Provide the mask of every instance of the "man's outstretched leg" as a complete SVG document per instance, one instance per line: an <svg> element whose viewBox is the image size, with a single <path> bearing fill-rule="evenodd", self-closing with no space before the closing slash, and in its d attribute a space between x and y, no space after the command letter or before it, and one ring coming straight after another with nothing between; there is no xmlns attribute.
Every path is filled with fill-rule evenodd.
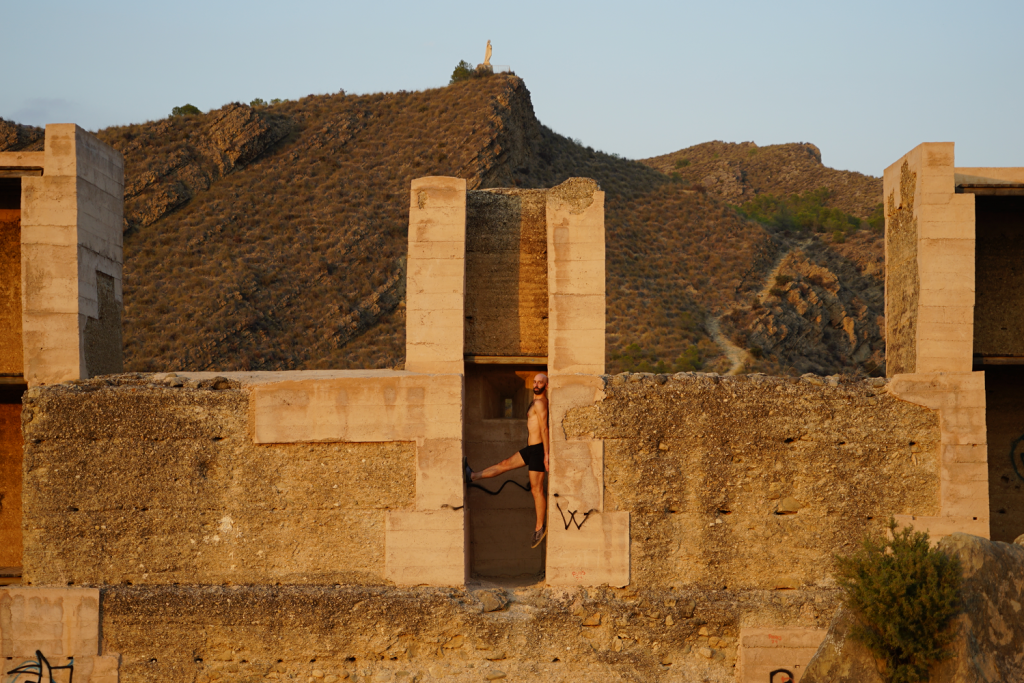
<svg viewBox="0 0 1024 683"><path fill-rule="evenodd" d="M467 483L483 479L496 477L509 471L526 466L525 462L518 452L508 458L479 472L473 472L468 466L468 464L464 464L464 475Z"/></svg>
<svg viewBox="0 0 1024 683"><path fill-rule="evenodd" d="M533 497L536 509L537 519L531 547L536 548L542 541L546 535L546 498L544 488L544 484L545 472L534 471L530 471L529 474L531 493Z"/></svg>

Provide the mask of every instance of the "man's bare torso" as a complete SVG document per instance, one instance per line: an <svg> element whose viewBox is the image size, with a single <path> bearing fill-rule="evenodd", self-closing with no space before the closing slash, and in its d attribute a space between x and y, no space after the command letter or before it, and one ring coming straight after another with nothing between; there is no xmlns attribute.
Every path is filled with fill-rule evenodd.
<svg viewBox="0 0 1024 683"><path fill-rule="evenodd" d="M542 396L533 400L527 414L527 423L529 435L528 444L531 445L542 443L543 441L541 429L541 419L538 414L541 410L546 415L548 404L547 396Z"/></svg>

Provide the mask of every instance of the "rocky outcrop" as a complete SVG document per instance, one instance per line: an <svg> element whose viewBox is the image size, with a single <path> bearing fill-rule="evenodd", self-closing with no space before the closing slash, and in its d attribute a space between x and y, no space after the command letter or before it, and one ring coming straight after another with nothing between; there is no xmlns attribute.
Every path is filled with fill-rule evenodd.
<svg viewBox="0 0 1024 683"><path fill-rule="evenodd" d="M287 135L290 127L286 118L268 116L248 106L236 103L199 117L199 123L177 136L174 129L181 126L181 120L168 119L135 135L130 129L125 130L120 138L107 140L124 155L126 163L125 194L125 231L146 227L172 211L184 205L200 191L208 190L213 183L254 161ZM154 154L152 141L177 137L177 142Z"/></svg>
<svg viewBox="0 0 1024 683"><path fill-rule="evenodd" d="M1019 683L1024 681L1024 596L1024 546L994 542L979 537L957 533L940 541L939 548L960 558L963 569L963 594L964 612L953 625L958 634L952 646L952 657L932 669L930 683ZM844 610L835 618L823 643L801 679L801 683L882 683L874 658L862 644L849 636L854 617Z"/></svg>
<svg viewBox="0 0 1024 683"><path fill-rule="evenodd" d="M723 318L723 326L734 342L753 351L755 357L763 356L765 369L778 372L790 367L801 373L830 374L840 372L860 374L881 374L884 370L884 283L882 279L880 257L876 260L871 256L874 239L866 234L855 238L856 245L826 245L818 237L790 249L768 275L761 293L752 299L748 306L738 307ZM846 247L845 253L836 247Z"/></svg>
<svg viewBox="0 0 1024 683"><path fill-rule="evenodd" d="M752 142L730 143L714 140L668 154L641 160L645 164L666 173L678 173L683 179L700 184L712 195L733 204L744 203L763 193L784 196L812 191L825 187L833 192L827 204L866 220L882 199L882 185L881 178L830 168L823 164L820 149L807 142L760 146Z"/></svg>

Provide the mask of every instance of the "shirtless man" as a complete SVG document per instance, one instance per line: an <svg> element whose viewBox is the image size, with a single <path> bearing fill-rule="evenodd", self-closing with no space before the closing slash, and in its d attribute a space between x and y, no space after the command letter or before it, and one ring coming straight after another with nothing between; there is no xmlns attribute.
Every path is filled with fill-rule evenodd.
<svg viewBox="0 0 1024 683"><path fill-rule="evenodd" d="M527 466L529 471L530 489L535 504L537 519L531 547L536 548L546 536L545 516L546 512L546 499L544 493L544 478L548 468L549 460L548 400L546 393L548 379L545 374L539 373L534 377L533 388L534 398L527 414L527 423L529 435L528 446L506 459L479 472L473 472L466 464L464 474L466 483L495 477L512 470Z"/></svg>

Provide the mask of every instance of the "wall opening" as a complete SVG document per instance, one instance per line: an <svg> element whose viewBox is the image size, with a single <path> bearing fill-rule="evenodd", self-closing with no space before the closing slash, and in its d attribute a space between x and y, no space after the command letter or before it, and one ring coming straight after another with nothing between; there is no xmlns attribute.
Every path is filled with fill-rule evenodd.
<svg viewBox="0 0 1024 683"><path fill-rule="evenodd" d="M21 277L21 221L20 201L21 183L20 178L0 178L0 377L21 377L23 370Z"/></svg>
<svg viewBox="0 0 1024 683"><path fill-rule="evenodd" d="M1024 532L1024 390L1024 366L1019 365L985 366L987 440L988 446L989 494L991 540L1011 543Z"/></svg>
<svg viewBox="0 0 1024 683"><path fill-rule="evenodd" d="M530 548L536 517L532 494L513 484L502 486L509 479L527 488L530 481L525 467L498 477L481 481L481 485L492 491L502 490L498 495L491 495L475 487L469 487L467 498L470 527L471 575L479 578L538 579L544 572L544 544L535 549ZM528 445L528 434L526 415L532 400L532 385L535 374L546 371L545 365L481 365L466 363L465 450L470 467L476 471L497 463Z"/></svg>
<svg viewBox="0 0 1024 683"><path fill-rule="evenodd" d="M23 447L21 418L22 406L22 397L27 387L18 379L0 376L0 585L20 583L22 560L22 479Z"/></svg>
<svg viewBox="0 0 1024 683"><path fill-rule="evenodd" d="M976 298L974 318L974 356L984 358L1015 357L1024 361L1024 197L975 195L976 237Z"/></svg>

